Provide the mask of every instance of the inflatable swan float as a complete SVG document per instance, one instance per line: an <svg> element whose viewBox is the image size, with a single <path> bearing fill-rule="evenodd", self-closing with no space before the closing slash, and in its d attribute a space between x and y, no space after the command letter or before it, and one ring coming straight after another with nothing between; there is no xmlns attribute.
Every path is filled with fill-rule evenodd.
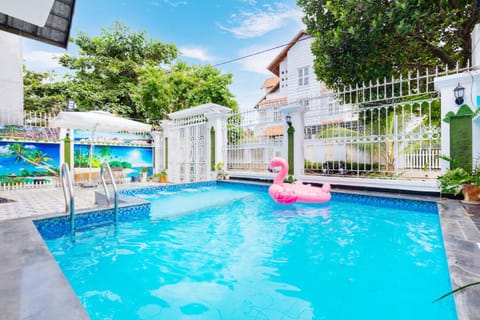
<svg viewBox="0 0 480 320"><path fill-rule="evenodd" d="M295 202L319 203L329 201L331 197L330 192L330 184L325 184L321 187L314 187L310 185L306 185L299 181L292 183L283 183L284 179L288 172L288 163L282 158L277 157L272 159L267 169L271 172L274 167L281 167L280 171L276 176L272 184L269 189L269 194L277 203L284 204L291 204Z"/></svg>

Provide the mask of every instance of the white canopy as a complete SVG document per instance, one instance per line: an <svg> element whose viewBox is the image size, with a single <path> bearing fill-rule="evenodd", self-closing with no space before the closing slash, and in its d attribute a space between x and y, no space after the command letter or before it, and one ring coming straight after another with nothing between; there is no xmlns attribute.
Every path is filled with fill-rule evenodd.
<svg viewBox="0 0 480 320"><path fill-rule="evenodd" d="M61 112L53 119L49 121L49 127L88 130L99 132L151 132L151 125L119 117L104 111L89 111L87 112Z"/></svg>

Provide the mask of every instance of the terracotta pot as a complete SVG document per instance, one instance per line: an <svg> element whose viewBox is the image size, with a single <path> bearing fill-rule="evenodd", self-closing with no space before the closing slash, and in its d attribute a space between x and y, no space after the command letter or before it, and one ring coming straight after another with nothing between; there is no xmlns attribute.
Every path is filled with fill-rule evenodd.
<svg viewBox="0 0 480 320"><path fill-rule="evenodd" d="M160 179L160 183L167 183L167 176L165 175L163 175L159 177Z"/></svg>
<svg viewBox="0 0 480 320"><path fill-rule="evenodd" d="M470 184L463 184L462 191L464 197L464 201L473 202L475 202L480 201L480 186L478 186Z"/></svg>

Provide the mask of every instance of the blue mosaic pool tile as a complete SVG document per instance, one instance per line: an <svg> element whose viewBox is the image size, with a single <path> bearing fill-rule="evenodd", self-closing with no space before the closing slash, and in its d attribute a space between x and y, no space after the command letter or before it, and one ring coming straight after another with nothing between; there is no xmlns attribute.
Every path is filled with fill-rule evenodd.
<svg viewBox="0 0 480 320"><path fill-rule="evenodd" d="M370 195L360 195L356 194L340 193L332 192L332 201L338 201L345 202L356 203L380 207L391 208L395 208L414 211L432 213L438 213L437 204L436 202L394 198L374 196Z"/></svg>
<svg viewBox="0 0 480 320"><path fill-rule="evenodd" d="M333 192L331 192L332 200L335 201L357 203L374 206L389 208L398 208L408 210L431 213L438 213L436 202L405 199L375 196L371 195L363 195ZM238 182L228 181L218 181L217 184L222 185L237 187L244 189L251 189L268 192L270 184L255 184Z"/></svg>
<svg viewBox="0 0 480 320"><path fill-rule="evenodd" d="M63 217L58 217L39 220L34 221L34 224L42 237L46 240L54 239L65 235L69 234L70 230L69 216L61 216Z"/></svg>
<svg viewBox="0 0 480 320"><path fill-rule="evenodd" d="M114 213L113 208L112 208L79 214L75 216L75 230L76 232L88 230L114 224ZM48 240L57 238L71 234L70 233L70 223L69 216L63 216L34 221L35 226L44 239ZM150 215L150 203L146 203L138 205L125 207L120 207L118 213L118 222L125 222L142 219L147 219Z"/></svg>

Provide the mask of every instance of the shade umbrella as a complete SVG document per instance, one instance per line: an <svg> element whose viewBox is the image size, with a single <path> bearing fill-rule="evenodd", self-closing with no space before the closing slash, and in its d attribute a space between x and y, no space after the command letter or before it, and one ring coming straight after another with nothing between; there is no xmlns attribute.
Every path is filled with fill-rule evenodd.
<svg viewBox="0 0 480 320"><path fill-rule="evenodd" d="M54 128L77 129L90 131L91 135L89 162L90 173L89 176L89 180L91 180L92 163L94 143L93 139L95 131L104 132L128 132L132 133L147 132L151 132L151 125L119 117L108 112L102 111L88 111L86 112L60 112L56 117L49 121L49 126Z"/></svg>

